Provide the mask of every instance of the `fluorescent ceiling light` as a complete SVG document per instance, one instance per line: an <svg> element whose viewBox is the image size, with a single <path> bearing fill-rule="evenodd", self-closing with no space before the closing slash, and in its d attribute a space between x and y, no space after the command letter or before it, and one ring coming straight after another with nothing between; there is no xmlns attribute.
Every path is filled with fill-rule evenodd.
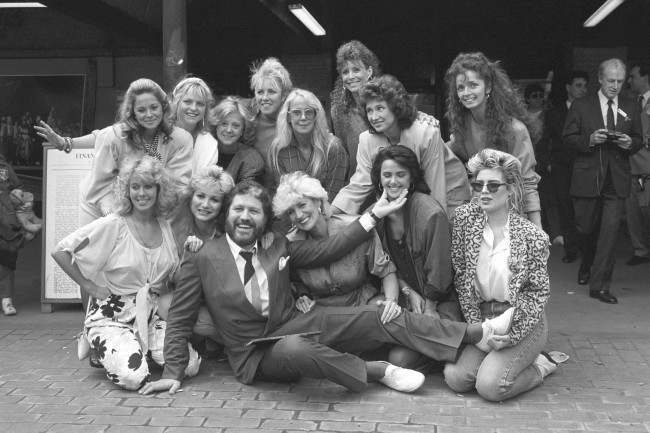
<svg viewBox="0 0 650 433"><path fill-rule="evenodd" d="M323 36L327 33L325 30L320 24L302 4L292 4L288 6L290 11L316 36Z"/></svg>
<svg viewBox="0 0 650 433"><path fill-rule="evenodd" d="M594 27L598 24L604 19L613 11L626 0L606 0L583 24L584 27Z"/></svg>
<svg viewBox="0 0 650 433"><path fill-rule="evenodd" d="M44 4L36 2L1 2L0 4L0 8L41 8L46 7Z"/></svg>

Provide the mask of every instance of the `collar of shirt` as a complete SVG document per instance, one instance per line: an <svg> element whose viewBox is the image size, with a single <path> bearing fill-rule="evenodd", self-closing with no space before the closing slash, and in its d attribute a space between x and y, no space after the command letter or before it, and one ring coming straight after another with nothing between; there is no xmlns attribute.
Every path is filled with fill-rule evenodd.
<svg viewBox="0 0 650 433"><path fill-rule="evenodd" d="M242 250L247 251L252 251L255 256L256 254L258 249L258 245L257 241L252 249L253 250L245 250L233 241L228 234L226 234L226 238L230 248L232 254L234 259L236 260L240 258L245 261L241 255L240 257L240 253Z"/></svg>
<svg viewBox="0 0 650 433"><path fill-rule="evenodd" d="M608 98L602 93L602 90L598 90L598 95L600 103L601 111L603 118L604 124L607 125ZM614 115L614 124L617 125L618 109L618 95L612 99L613 103L612 108Z"/></svg>

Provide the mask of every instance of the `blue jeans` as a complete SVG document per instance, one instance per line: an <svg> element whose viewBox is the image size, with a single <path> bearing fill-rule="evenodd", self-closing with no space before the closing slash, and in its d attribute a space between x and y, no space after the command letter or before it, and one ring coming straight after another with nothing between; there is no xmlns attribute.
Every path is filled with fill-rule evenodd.
<svg viewBox="0 0 650 433"><path fill-rule="evenodd" d="M450 388L455 391L461 393L470 391L475 388L480 396L489 401L501 401L514 397L539 385L543 379L542 375L532 363L544 348L547 342L548 330L546 315L543 314L541 319L528 335L521 340L518 344L496 351L485 353L473 345L468 345L464 347L455 363L447 363L444 369L444 378Z"/></svg>

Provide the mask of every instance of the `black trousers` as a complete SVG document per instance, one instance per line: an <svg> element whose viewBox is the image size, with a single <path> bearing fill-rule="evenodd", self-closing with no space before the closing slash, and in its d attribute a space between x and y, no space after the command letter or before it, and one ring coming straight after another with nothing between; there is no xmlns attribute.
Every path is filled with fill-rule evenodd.
<svg viewBox="0 0 650 433"><path fill-rule="evenodd" d="M258 367L257 378L270 381L294 381L302 377L325 378L355 391L362 391L367 385L366 361L348 352L358 353L375 349L386 343L404 346L436 360L455 361L467 329L467 324L403 311L399 316L388 323L382 324L380 319L383 306L368 305L359 307L315 307L309 312L296 317L277 330L273 335L286 335L280 341L265 346L260 346L259 350L264 350L264 355ZM319 335L308 337L294 335L311 331L322 331Z"/></svg>

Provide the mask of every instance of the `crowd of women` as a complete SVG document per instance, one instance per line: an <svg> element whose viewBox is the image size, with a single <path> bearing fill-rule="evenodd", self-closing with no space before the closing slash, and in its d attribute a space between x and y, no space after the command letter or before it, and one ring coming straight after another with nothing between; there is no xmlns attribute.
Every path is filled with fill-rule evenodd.
<svg viewBox="0 0 650 433"><path fill-rule="evenodd" d="M451 320L478 323L507 313L512 319L508 332L481 346L467 345L455 362L446 364L443 373L448 386L459 393L474 389L487 400L504 400L535 387L563 361L557 354L543 352L548 336L545 308L550 292L547 265L550 242L540 227L540 211L531 135L539 134L520 97L502 67L481 53L462 53L456 57L445 76L448 88L447 117L451 126L451 141L443 142L437 119L418 111L403 85L394 76L381 74L378 58L359 41L344 43L335 54L338 74L328 112L310 90L293 88L289 72L273 57L253 67L251 78L252 100L229 96L215 102L207 84L198 77L184 78L168 95L151 79L138 79L128 87L115 124L83 137L62 137L43 121L36 128L41 137L64 152L76 147L94 147L95 155L92 171L82 186L81 205L85 225L59 242L52 257L90 298L81 343L91 348L94 363L104 368L110 380L128 389L138 389L149 377L147 357L161 365L166 309L174 290L174 272L185 253L199 249L205 240L223 235L223 202L236 183L254 179L274 193L271 237L286 236L290 240L323 238L341 230L381 194L394 201L407 192L406 205L381 221L370 239L327 267L295 270L292 280L296 308L306 314L314 305L355 306L381 301L386 305L383 320L390 321L403 309ZM431 361L404 347L391 347L386 354L392 363L411 368L428 369ZM208 314L199 313L194 332L220 340ZM201 359L194 351L185 374L196 375Z"/></svg>

